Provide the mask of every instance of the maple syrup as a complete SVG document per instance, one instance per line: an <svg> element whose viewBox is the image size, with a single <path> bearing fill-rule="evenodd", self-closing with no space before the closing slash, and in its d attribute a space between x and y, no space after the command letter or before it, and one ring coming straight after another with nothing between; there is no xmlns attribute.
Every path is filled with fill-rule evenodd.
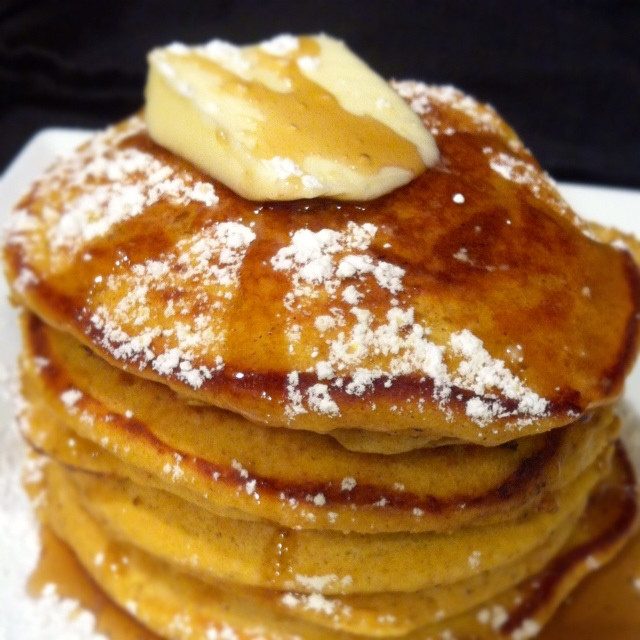
<svg viewBox="0 0 640 640"><path fill-rule="evenodd" d="M344 200L367 200L386 194L405 184L438 161L437 147L431 133L386 82L337 40L323 35L297 38L286 35L275 49L272 42L256 46L238 47L217 40L195 48L176 43L149 53L150 70L146 90L145 117L152 139L203 170L244 197L255 201L282 200L328 196Z"/></svg>
<svg viewBox="0 0 640 640"><path fill-rule="evenodd" d="M274 69L275 73L290 79L294 90L285 93L273 90L258 81L243 80L212 60L201 56L171 56L171 61L178 69L183 63L201 67L204 74L208 72L222 78L225 91L239 98L245 96L253 103L258 104L266 115L263 124L255 134L255 146L252 153L266 161L279 154L302 164L307 156L314 155L337 159L365 174L374 174L388 166L404 168L417 175L425 167L414 144L372 117L353 114L342 107L333 95L304 76L297 66L298 57L319 55L319 47L309 38L301 38L299 54L292 60L276 60L264 53L256 52L260 64Z"/></svg>
<svg viewBox="0 0 640 640"><path fill-rule="evenodd" d="M640 636L640 589L634 586L634 581L640 577L640 535L637 534L614 560L584 581L557 612L549 624L539 636L537 640L637 640Z"/></svg>

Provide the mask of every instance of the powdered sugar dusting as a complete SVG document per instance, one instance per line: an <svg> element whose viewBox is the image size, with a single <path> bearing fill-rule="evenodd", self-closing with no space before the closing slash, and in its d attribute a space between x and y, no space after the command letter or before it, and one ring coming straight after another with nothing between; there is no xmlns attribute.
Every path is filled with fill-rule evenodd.
<svg viewBox="0 0 640 640"><path fill-rule="evenodd" d="M335 574L331 574L308 576L300 574L296 574L295 581L300 587L307 589L313 593L321 593L329 587L341 586L343 588L352 584L353 580L349 575L340 577Z"/></svg>
<svg viewBox="0 0 640 640"><path fill-rule="evenodd" d="M415 319L415 309L409 305L401 306L396 296L404 291L402 268L384 261L377 260L367 253L377 232L375 225L350 222L345 231L325 229L315 232L305 229L296 231L291 237L291 243L278 251L271 261L274 270L290 275L291 289L284 297L284 304L291 311L304 309L307 304L326 293L350 306L347 317L339 309L331 308L331 315L319 315L313 324L318 334L304 338L299 324L295 325L295 340L289 343L289 352L294 354L301 344L318 345L312 354L318 361L313 370L319 382L302 388L300 372L291 372L287 379L285 412L289 419L310 411L333 417L341 415L334 390L338 389L351 396L365 397L373 391L378 380L382 380L388 388L398 376L418 375L429 377L434 382L433 397L446 412L453 387L474 393L466 402L466 415L482 428L495 419L516 416L521 424L544 415L548 408L548 402L526 386L502 361L491 356L480 339L467 330L454 333L447 344L438 344L430 338L431 330ZM375 288L389 296L389 308L385 317L379 318L366 308L366 293ZM516 408L506 406L499 394L516 403Z"/></svg>
<svg viewBox="0 0 640 640"><path fill-rule="evenodd" d="M559 212L565 214L569 212L569 207L559 193L554 182L549 175L543 172L533 162L502 151L495 152L490 148L486 148L484 152L488 159L490 168L504 179L523 186L527 187L536 198L549 200Z"/></svg>
<svg viewBox="0 0 640 640"><path fill-rule="evenodd" d="M491 106L480 103L472 97L452 86L448 85L436 86L414 81L392 81L392 85L399 95L407 100L414 111L422 116L428 115L431 125L431 132L435 135L450 135L461 129L448 131L436 116L433 105L444 104L449 108L459 112L465 116L469 123L469 128L490 133L499 134L504 131L505 126L499 116ZM516 138L512 145L514 149L522 149L521 143Z"/></svg>
<svg viewBox="0 0 640 640"><path fill-rule="evenodd" d="M61 393L60 398L67 408L71 410L82 397L83 393L76 389L69 389Z"/></svg>
<svg viewBox="0 0 640 640"><path fill-rule="evenodd" d="M386 262L376 260L361 252L366 250L378 229L373 225L368 223L360 225L350 221L345 232L326 229L315 232L305 229L298 230L293 234L290 245L279 250L270 261L275 270L291 273L294 287L292 292L294 297L317 297L319 293L314 286L321 285L327 293L334 294L345 280L360 279L365 275L372 274L379 286L394 293L401 290L401 280L405 270Z"/></svg>
<svg viewBox="0 0 640 640"><path fill-rule="evenodd" d="M323 183L316 177L312 175L304 173L301 167L290 158L284 158L280 156L275 156L268 160L261 161L275 176L279 180L287 180L293 177L297 177L301 179L302 183L305 188L318 189L323 187Z"/></svg>
<svg viewBox="0 0 640 640"><path fill-rule="evenodd" d="M297 37L290 34L282 34L263 42L259 46L265 52L275 56L283 56L293 51L296 51L299 47L299 41Z"/></svg>
<svg viewBox="0 0 640 640"><path fill-rule="evenodd" d="M341 490L344 491L351 491L356 487L357 483L354 477L346 477L342 479L341 484Z"/></svg>
<svg viewBox="0 0 640 640"><path fill-rule="evenodd" d="M541 170L521 142L506 125L495 110L491 106L478 101L452 86L436 86L414 81L393 81L392 85L399 94L408 101L414 111L424 117L433 135L438 136L469 132L475 133L479 131L494 135L506 143L508 151L496 150L488 146L484 150L487 163L491 170L505 179L528 188L536 198L548 201L560 214L570 215L577 220L560 194L552 178ZM452 109L461 116L455 127L445 127L439 115L438 106L444 106L448 111ZM456 193L453 200L460 205L464 202L464 196Z"/></svg>
<svg viewBox="0 0 640 640"><path fill-rule="evenodd" d="M193 202L209 206L217 205L218 198L211 183L196 180L188 172L174 169L144 151L131 147L117 145L142 130L144 126L140 118L133 118L119 128L113 128L93 137L82 150L57 163L35 187L35 197L54 192L60 193L56 201L48 200L43 216L46 220L49 243L55 249L64 249L73 253L82 250L83 245L95 238L105 236L114 226L140 214L155 203L166 200L174 204L183 205ZM25 211L18 211L12 218L10 233L19 234L32 228L33 223Z"/></svg>
<svg viewBox="0 0 640 640"><path fill-rule="evenodd" d="M33 506L23 489L21 474L23 469L25 482L39 482L42 473L40 461L25 459L23 441L15 424L10 424L11 403L21 405L22 401L16 389L16 383L12 376L12 382L5 379L2 386L0 423L0 529L2 533L2 544L0 550L0 638L63 638L67 640L108 640L95 630L95 618L93 614L81 608L79 602L59 595L54 584L46 584L38 598L27 596L27 581L38 560L40 549L38 537L38 526L33 513Z"/></svg>
<svg viewBox="0 0 640 640"><path fill-rule="evenodd" d="M538 172L534 166L504 152L500 152L490 156L489 165L492 169L506 179L521 184L533 183Z"/></svg>
<svg viewBox="0 0 640 640"><path fill-rule="evenodd" d="M502 605L495 605L494 606L481 609L477 614L477 620L482 624L491 626L491 628L497 631L508 619L508 612Z"/></svg>
<svg viewBox="0 0 640 640"><path fill-rule="evenodd" d="M482 556L481 552L476 550L471 553L468 558L468 564L470 569L475 570L479 569L481 562Z"/></svg>
<svg viewBox="0 0 640 640"><path fill-rule="evenodd" d="M221 354L214 358L215 367L194 364L198 357L224 344L223 318L237 285L238 272L247 251L256 234L247 226L231 221L211 224L177 243L174 251L162 253L154 260L147 260L110 275L93 294L97 305L90 319L93 327L101 333L100 343L116 359L137 362L141 368L149 366L160 375L173 376L196 389L225 366ZM166 291L182 291L198 285L198 296L178 296L167 304L164 297ZM102 296L116 296L117 304L101 304ZM163 316L152 317L153 309L165 308Z"/></svg>
<svg viewBox="0 0 640 640"><path fill-rule="evenodd" d="M532 619L526 619L519 628L512 632L511 637L514 640L527 640L534 637L538 635L541 630L541 626L536 620Z"/></svg>
<svg viewBox="0 0 640 640"><path fill-rule="evenodd" d="M340 411L337 404L331 399L328 386L325 384L315 384L307 390L307 395L309 407L315 412L324 414L330 416L338 415Z"/></svg>
<svg viewBox="0 0 640 640"><path fill-rule="evenodd" d="M327 598L320 593L304 594L296 594L288 592L282 596L280 601L288 608L293 609L297 608L306 611L310 611L328 616L333 616L339 608L339 601L334 598Z"/></svg>
<svg viewBox="0 0 640 640"><path fill-rule="evenodd" d="M288 402L286 406L286 413L289 418L293 418L297 415L308 413L303 404L303 397L299 387L299 373L294 371L289 373L287 376L287 385L286 390Z"/></svg>
<svg viewBox="0 0 640 640"><path fill-rule="evenodd" d="M508 369L503 361L493 358L484 347L481 340L466 329L452 334L450 342L454 354L461 357L453 382L456 386L473 391L478 396L467 401L466 406L467 414L482 425L502 415L504 408L491 393L491 389L497 389L507 398L518 401L517 412L524 415L542 415L547 411L548 401L529 389Z"/></svg>

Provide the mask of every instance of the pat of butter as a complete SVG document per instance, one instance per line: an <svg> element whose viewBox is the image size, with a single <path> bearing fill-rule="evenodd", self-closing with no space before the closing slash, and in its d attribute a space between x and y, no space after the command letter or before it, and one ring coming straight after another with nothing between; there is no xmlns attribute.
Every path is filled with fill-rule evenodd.
<svg viewBox="0 0 640 640"><path fill-rule="evenodd" d="M328 36L298 37L283 35L255 46L239 47L217 40L191 48L178 43L152 51L149 56L150 69L146 89L145 116L152 139L197 166L242 196L253 200L288 200L323 196L346 200L368 200L394 190L437 162L439 156L435 142L418 117L389 85L341 42Z"/></svg>

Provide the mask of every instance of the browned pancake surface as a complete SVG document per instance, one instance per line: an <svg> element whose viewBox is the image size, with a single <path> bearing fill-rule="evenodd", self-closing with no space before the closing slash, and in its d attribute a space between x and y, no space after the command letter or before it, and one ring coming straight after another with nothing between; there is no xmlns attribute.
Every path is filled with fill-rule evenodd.
<svg viewBox="0 0 640 640"><path fill-rule="evenodd" d="M435 435L492 444L567 423L587 409L616 397L637 350L640 278L630 255L589 238L528 152L495 113L452 90L402 83L397 86L436 135L442 161L405 187L369 203L339 203L320 200L262 204L245 201L155 145L139 122L129 122L56 168L22 200L5 252L9 276L19 297L46 320L69 331L112 362L168 384L187 396L237 411L258 422L326 432L339 427L385 431L415 428Z"/></svg>

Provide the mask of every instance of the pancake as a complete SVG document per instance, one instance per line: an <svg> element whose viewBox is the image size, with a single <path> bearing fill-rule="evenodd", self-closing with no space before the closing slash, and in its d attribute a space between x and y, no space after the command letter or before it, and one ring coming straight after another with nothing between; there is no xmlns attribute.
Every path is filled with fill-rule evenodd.
<svg viewBox="0 0 640 640"><path fill-rule="evenodd" d="M465 579L484 570L491 570L514 561L533 550L545 540L552 540L557 531L578 518L593 487L607 472L609 456L604 456L560 495L552 509L503 525L464 528L448 534L343 534L338 532L283 530L266 523L252 523L214 516L166 493L142 487L126 481L74 473L72 481L83 507L124 541L138 545L152 554L178 566L185 566L196 556L198 576L279 589L296 589L303 592L319 591L326 595L388 591L409 592ZM310 587L305 580L306 576L334 576L318 589Z"/></svg>
<svg viewBox="0 0 640 640"><path fill-rule="evenodd" d="M174 570L133 547L114 541L97 522L62 491L48 492L43 517L72 548L84 566L115 600L158 633L171 638L216 637L215 633L241 638L256 637L256 632L266 639L296 636L307 638L347 638L367 637L314 626L273 606L274 599L267 594L206 584ZM530 637L543 624L578 580L611 557L632 533L636 524L637 509L633 495L633 472L619 448L613 474L594 494L587 510L564 548L544 571L465 614L453 616L410 633L403 638L443 637L442 633L461 639L472 638ZM284 607L304 609L305 600L291 595ZM374 630L375 635L385 635L379 621ZM386 617L384 611L377 611L380 618Z"/></svg>
<svg viewBox="0 0 640 640"><path fill-rule="evenodd" d="M301 591L280 593L267 589L243 588L236 583L232 589L270 601L270 605L294 617L307 619L323 626L368 635L401 635L421 626L437 622L443 611L448 612L448 616L456 615L502 592L542 569L564 544L576 525L576 518L572 519L532 551L516 561L491 571L484 571L465 580L408 593L382 593L333 596L318 598L318 592L306 594ZM99 499L97 509L95 491L84 492L84 483L74 486L79 474L66 472L56 464L47 468L47 489L64 502L71 501L93 519L110 538L122 542L128 542L104 518L104 499ZM207 576L197 568L204 559L198 553L198 548L185 541L185 546L192 554L181 563L168 562L175 568L224 589L225 583ZM382 633L379 628L380 611L387 617ZM303 606L319 599L325 607ZM163 537L165 549L169 544L169 537L158 531L158 535ZM141 548L136 542L130 542L131 546ZM93 483L101 483L101 479L96 478ZM229 562L230 555L223 562Z"/></svg>
<svg viewBox="0 0 640 640"><path fill-rule="evenodd" d="M58 162L22 200L12 219L5 251L7 274L17 299L49 323L73 335L113 365L166 384L185 397L235 412L259 424L327 433L337 429L414 434L435 442L461 441L492 445L571 423L590 409L610 402L619 395L638 348L640 276L630 253L592 239L516 136L494 112L453 89L398 82L394 85L437 138L441 162L402 188L368 203L349 203L324 200L258 203L243 199L150 141L142 120L136 117L98 136L69 159Z"/></svg>
<svg viewBox="0 0 640 640"><path fill-rule="evenodd" d="M23 390L30 403L25 430L33 444L72 465L131 478L138 483L164 489L219 514L248 519L265 519L287 527L366 532L454 530L464 525L496 523L516 518L554 501L555 493L575 480L616 439L620 423L608 408L596 410L588 419L553 432L519 439L516 444L493 448L470 445L424 449L397 455L365 455L346 451L330 437L307 432L267 428L215 408L185 405L167 388L113 368L68 335L55 331L31 315L24 320ZM267 457L255 453L269 450Z"/></svg>

